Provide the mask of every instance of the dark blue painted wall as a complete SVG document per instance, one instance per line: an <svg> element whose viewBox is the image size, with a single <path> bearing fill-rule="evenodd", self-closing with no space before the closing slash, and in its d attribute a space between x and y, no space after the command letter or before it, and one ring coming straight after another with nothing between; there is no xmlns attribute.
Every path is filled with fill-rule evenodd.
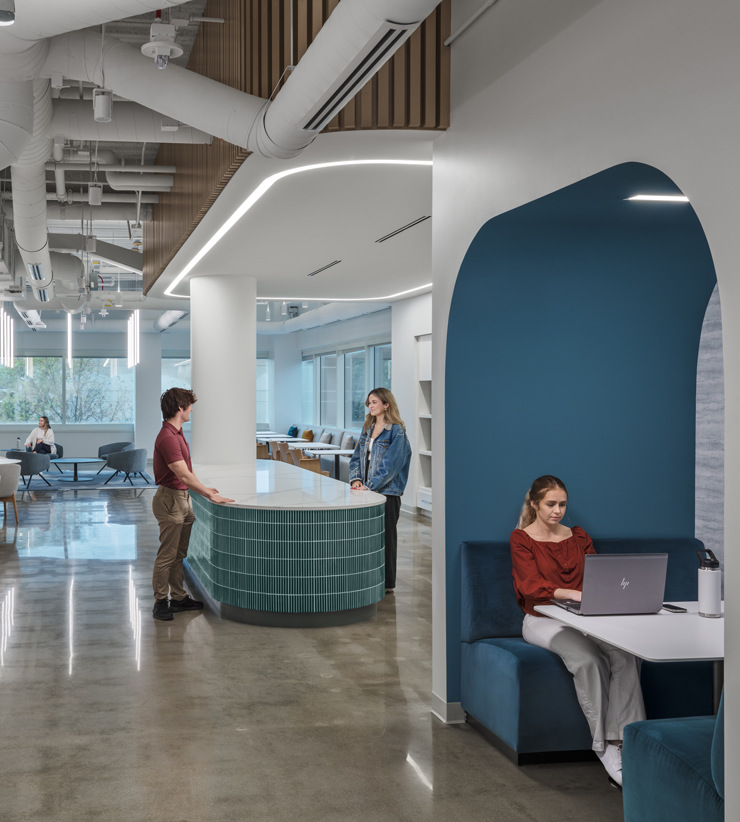
<svg viewBox="0 0 740 822"><path fill-rule="evenodd" d="M459 701L459 544L466 539L508 540L531 480L547 472L561 477L569 488L570 504L566 524L582 526L595 536L694 536L696 364L703 318L716 278L703 231L690 205L625 202L634 193L679 193L671 181L655 169L639 164L624 164L490 220L477 234L461 266L450 310L446 366L446 493L448 702Z"/></svg>

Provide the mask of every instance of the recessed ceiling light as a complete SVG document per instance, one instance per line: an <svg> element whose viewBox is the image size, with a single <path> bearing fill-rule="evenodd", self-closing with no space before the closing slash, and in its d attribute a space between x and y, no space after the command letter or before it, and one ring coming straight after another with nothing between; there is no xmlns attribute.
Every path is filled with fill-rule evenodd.
<svg viewBox="0 0 740 822"><path fill-rule="evenodd" d="M194 256L164 292L165 296L189 299L189 295L182 295L172 294L173 290L182 280L220 241L228 232L265 194L277 181L286 177L300 173L315 170L348 166L367 165L389 165L432 166L432 161L416 160L368 159L331 162L314 164L285 170L266 178L241 204ZM300 299L298 298L284 298L288 299Z"/></svg>
<svg viewBox="0 0 740 822"><path fill-rule="evenodd" d="M630 201L644 201L661 202L684 203L688 203L689 199L684 195L659 195L639 194L626 199Z"/></svg>

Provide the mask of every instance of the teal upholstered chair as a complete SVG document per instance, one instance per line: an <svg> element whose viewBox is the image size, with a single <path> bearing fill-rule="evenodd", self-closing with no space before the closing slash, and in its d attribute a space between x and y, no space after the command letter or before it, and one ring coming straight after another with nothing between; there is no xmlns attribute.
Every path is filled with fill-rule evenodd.
<svg viewBox="0 0 740 822"><path fill-rule="evenodd" d="M634 723L626 727L623 748L623 794L625 822L724 822L724 707L722 698L717 716L653 720Z"/></svg>

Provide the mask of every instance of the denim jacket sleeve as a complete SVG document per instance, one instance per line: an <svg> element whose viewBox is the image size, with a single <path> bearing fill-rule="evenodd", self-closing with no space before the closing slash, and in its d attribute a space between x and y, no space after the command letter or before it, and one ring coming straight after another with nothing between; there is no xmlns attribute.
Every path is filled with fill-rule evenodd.
<svg viewBox="0 0 740 822"><path fill-rule="evenodd" d="M359 481L364 483L364 473L362 464L362 460L364 433L360 438L359 438L352 456L350 459L349 474L349 480L350 484L355 481Z"/></svg>
<svg viewBox="0 0 740 822"><path fill-rule="evenodd" d="M411 453L411 448L404 430L401 426L394 424L391 433L391 440L381 463L365 485L371 490L382 489L388 486L393 477L400 473L408 464Z"/></svg>

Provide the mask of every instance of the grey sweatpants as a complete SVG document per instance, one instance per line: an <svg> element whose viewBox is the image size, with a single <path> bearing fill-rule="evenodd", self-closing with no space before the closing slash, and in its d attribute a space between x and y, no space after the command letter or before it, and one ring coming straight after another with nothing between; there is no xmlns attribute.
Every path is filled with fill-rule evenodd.
<svg viewBox="0 0 740 822"><path fill-rule="evenodd" d="M569 672L573 675L577 698L589 725L593 739L593 751L604 751L607 741L622 740L624 727L628 724L646 719L640 683L640 663L636 656L549 618L525 615L522 632L526 642L552 651L560 656Z"/></svg>

